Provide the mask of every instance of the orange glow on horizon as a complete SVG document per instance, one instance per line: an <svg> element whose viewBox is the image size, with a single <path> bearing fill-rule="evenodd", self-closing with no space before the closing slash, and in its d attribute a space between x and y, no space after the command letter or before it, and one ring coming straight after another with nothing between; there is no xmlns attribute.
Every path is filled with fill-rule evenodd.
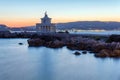
<svg viewBox="0 0 120 80"><path fill-rule="evenodd" d="M20 19L14 20L16 19L12 20L0 20L0 24L4 24L10 27L19 27L32 26L37 24L35 23L40 23L40 19L39 18L37 19ZM120 18L104 18L98 19L94 19L90 18L92 19L78 18L79 19L73 18L64 18L66 19L62 18L60 19L58 18L53 18L52 21L52 23L64 23L78 21L115 21L120 22Z"/></svg>
<svg viewBox="0 0 120 80"><path fill-rule="evenodd" d="M32 19L28 20L30 19L25 19L21 20L0 20L0 24L4 24L10 27L22 27L35 25L38 21L39 20Z"/></svg>

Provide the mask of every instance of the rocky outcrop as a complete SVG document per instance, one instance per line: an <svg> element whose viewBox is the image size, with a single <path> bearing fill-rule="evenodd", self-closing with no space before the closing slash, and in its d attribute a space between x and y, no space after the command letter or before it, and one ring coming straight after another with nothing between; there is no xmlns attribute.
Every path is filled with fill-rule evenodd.
<svg viewBox="0 0 120 80"><path fill-rule="evenodd" d="M105 50L101 50L99 53L95 54L95 57L120 57L120 50L114 49L116 50L111 50L103 49Z"/></svg>
<svg viewBox="0 0 120 80"><path fill-rule="evenodd" d="M87 54L87 51L84 51L81 53L86 54Z"/></svg>
<svg viewBox="0 0 120 80"><path fill-rule="evenodd" d="M30 46L44 46L52 48L60 48L64 46L65 46L65 42L66 42L64 39L64 38L56 36L51 36L46 35L42 36L39 36L39 38L33 38L28 40L29 47ZM64 41L63 42L63 40L64 40Z"/></svg>
<svg viewBox="0 0 120 80"><path fill-rule="evenodd" d="M77 51L73 54L75 54L77 56L81 55L81 53Z"/></svg>
<svg viewBox="0 0 120 80"><path fill-rule="evenodd" d="M84 38L80 36L74 36L68 35L67 37L64 35L60 36L54 35L56 36L52 35L40 35L42 36L38 36L40 37L38 38L29 39L28 42L29 46L44 46L52 48L60 48L64 46L67 46L68 49L75 50L85 50L85 52L82 53L86 54L87 53L86 51L90 51L94 52L96 57L120 57L120 42L117 42L107 43L104 41L99 41L89 38Z"/></svg>
<svg viewBox="0 0 120 80"><path fill-rule="evenodd" d="M44 46L52 48L60 48L64 46L64 43L62 41L56 40L54 41L50 41L46 43L45 44Z"/></svg>
<svg viewBox="0 0 120 80"><path fill-rule="evenodd" d="M23 45L23 43L18 43L19 45Z"/></svg>
<svg viewBox="0 0 120 80"><path fill-rule="evenodd" d="M45 41L42 40L38 38L34 39L29 39L28 42L29 46L43 46Z"/></svg>
<svg viewBox="0 0 120 80"><path fill-rule="evenodd" d="M111 43L112 42L120 42L120 35L112 35L108 38L107 42Z"/></svg>

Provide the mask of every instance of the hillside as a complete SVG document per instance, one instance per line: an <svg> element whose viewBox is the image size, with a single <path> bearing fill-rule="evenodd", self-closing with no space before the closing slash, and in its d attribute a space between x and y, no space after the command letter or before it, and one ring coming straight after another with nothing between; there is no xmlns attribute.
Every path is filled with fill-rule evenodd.
<svg viewBox="0 0 120 80"><path fill-rule="evenodd" d="M58 23L57 26L58 29L77 29L90 30L100 29L109 30L118 30L119 29L120 31L120 22L107 22L93 21L79 21L77 22L62 23Z"/></svg>
<svg viewBox="0 0 120 80"><path fill-rule="evenodd" d="M56 24L57 28L57 29L62 30L68 30L75 29L90 30L94 30L98 29L103 30L120 30L120 22L107 22L93 21L77 21L79 22L74 22L62 23L58 23ZM25 31L30 30L31 31L36 29L36 27L34 26L25 26L27 27L15 28L11 28L11 30L27 30Z"/></svg>

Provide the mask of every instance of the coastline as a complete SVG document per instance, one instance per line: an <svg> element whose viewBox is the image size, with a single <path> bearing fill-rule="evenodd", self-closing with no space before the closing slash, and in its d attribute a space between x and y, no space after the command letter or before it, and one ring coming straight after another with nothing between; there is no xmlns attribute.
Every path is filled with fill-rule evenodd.
<svg viewBox="0 0 120 80"><path fill-rule="evenodd" d="M30 39L28 39L28 43L31 48L31 46L34 47L38 47L43 46L51 48L60 48L65 46L69 49L74 50L82 50L94 52L94 56L97 57L102 57L100 58L107 57L120 57L120 41L119 43L120 36L118 35L105 36L97 35L84 35L76 34L78 35L74 34L60 33L56 33L58 34L49 34L39 35L39 37L35 37ZM118 42L117 40L116 38L118 38Z"/></svg>
<svg viewBox="0 0 120 80"><path fill-rule="evenodd" d="M43 46L51 48L61 48L65 46L69 49L74 50L78 50L89 51L93 52L95 57L102 57L100 58L108 57L112 57L117 58L115 57L120 57L120 35L106 35L90 34L78 34L62 33L43 33L27 32L23 32L19 33L0 33L0 38L9 38L7 39L16 38L26 38L28 39L27 43L28 42L29 47L39 47Z"/></svg>

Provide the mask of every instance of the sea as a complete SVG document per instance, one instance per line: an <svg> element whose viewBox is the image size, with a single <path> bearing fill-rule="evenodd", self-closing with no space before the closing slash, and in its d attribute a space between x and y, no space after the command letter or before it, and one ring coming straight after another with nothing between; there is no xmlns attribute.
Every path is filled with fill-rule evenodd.
<svg viewBox="0 0 120 80"><path fill-rule="evenodd" d="M83 34L94 35L120 35L120 30L106 30L108 31L104 30L78 30L76 31L70 31L70 33L75 34L82 34L85 35Z"/></svg>
<svg viewBox="0 0 120 80"><path fill-rule="evenodd" d="M29 39L23 39L17 38L15 39L0 39L0 80L120 80L120 59L118 58L96 58L93 53L89 53L89 51L88 50L87 54L82 54L79 56L74 55L75 51L78 51L76 50L70 50L65 47L56 49L49 48L43 47L29 47L27 41ZM23 43L23 45L19 45L19 43ZM81 51L80 51L78 52L83 52Z"/></svg>

